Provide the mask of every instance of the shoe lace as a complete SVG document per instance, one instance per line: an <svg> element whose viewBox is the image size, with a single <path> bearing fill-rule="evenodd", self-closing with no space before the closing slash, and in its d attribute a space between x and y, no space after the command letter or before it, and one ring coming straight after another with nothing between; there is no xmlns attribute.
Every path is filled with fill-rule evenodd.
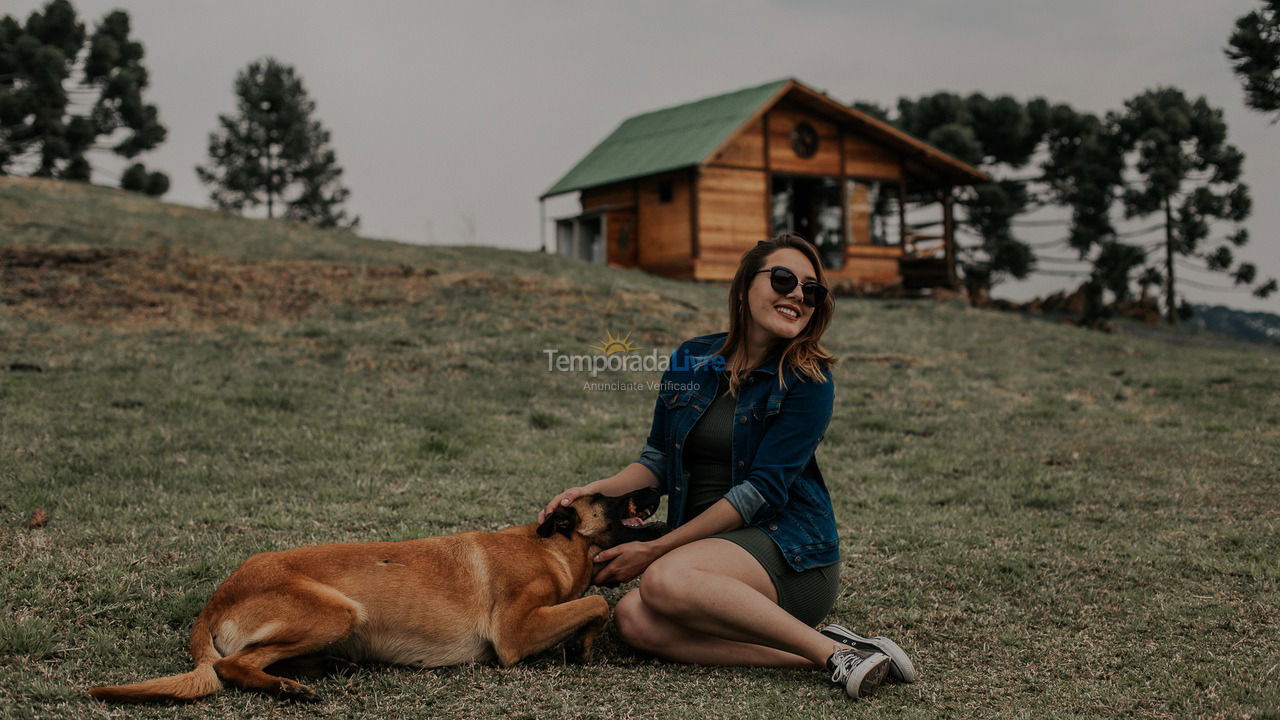
<svg viewBox="0 0 1280 720"><path fill-rule="evenodd" d="M849 649L835 651L830 659L834 668L831 678L834 683L843 683L853 671L864 659L859 654Z"/></svg>

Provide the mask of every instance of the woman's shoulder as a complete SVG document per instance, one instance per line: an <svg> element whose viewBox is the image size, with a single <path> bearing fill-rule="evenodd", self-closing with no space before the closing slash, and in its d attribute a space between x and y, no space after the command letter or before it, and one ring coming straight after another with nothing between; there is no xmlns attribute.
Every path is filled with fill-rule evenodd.
<svg viewBox="0 0 1280 720"><path fill-rule="evenodd" d="M721 345L727 336L728 332L719 332L710 334L693 337L688 339L681 343L680 348L695 348L700 347L709 348Z"/></svg>
<svg viewBox="0 0 1280 720"><path fill-rule="evenodd" d="M801 395L813 397L833 397L835 392L835 381L831 366L826 363L818 362L815 367L816 371L820 373L822 377L817 377L793 365L786 368L781 385L786 386L788 395Z"/></svg>
<svg viewBox="0 0 1280 720"><path fill-rule="evenodd" d="M712 334L697 336L685 340L673 351L672 356L695 358L707 356L722 346L727 335L726 331Z"/></svg>

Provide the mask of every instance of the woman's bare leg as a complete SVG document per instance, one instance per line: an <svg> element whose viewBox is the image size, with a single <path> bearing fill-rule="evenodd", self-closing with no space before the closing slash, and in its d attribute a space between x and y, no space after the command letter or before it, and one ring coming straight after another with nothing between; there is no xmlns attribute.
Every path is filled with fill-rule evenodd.
<svg viewBox="0 0 1280 720"><path fill-rule="evenodd" d="M639 589L627 594L617 606L615 616L622 637L630 644L667 659L700 664L757 665L779 667L822 667L835 648L833 641L798 620L777 605L776 592L764 568L748 552L732 542L714 537L682 546L652 564L642 576Z"/></svg>
<svg viewBox="0 0 1280 720"><path fill-rule="evenodd" d="M703 665L729 665L798 668L814 667L813 663L804 657L761 645L732 641L701 633L675 623L649 609L642 600L637 588L625 595L616 605L614 618L620 634L628 644L642 651L676 662Z"/></svg>

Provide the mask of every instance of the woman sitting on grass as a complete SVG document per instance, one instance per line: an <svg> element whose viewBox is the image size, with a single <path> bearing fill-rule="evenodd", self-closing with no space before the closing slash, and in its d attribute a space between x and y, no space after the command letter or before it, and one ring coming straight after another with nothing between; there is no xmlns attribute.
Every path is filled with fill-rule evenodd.
<svg viewBox="0 0 1280 720"><path fill-rule="evenodd" d="M620 495L649 486L668 494L670 533L656 541L623 544L600 553L596 583L626 582L640 575L640 585L619 600L614 615L621 636L629 645L675 662L825 669L853 698L871 693L886 676L910 683L916 676L909 658L887 638L863 638L836 624L814 630L835 604L839 571L838 538L830 498L814 455L831 416L835 388L829 369L836 361L818 343L835 310L815 248L796 234L785 234L759 244L744 255L730 289L729 332L693 338L678 347L663 378L647 443L639 459L613 476L559 493L538 518L584 494Z"/></svg>

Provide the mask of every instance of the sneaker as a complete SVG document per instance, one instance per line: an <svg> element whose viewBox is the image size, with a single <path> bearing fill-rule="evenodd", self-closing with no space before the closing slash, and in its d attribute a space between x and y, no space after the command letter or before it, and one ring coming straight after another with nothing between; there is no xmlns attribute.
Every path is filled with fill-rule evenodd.
<svg viewBox="0 0 1280 720"><path fill-rule="evenodd" d="M912 662L905 652L893 641L884 637L865 638L840 625L832 624L819 629L822 634L847 646L867 652L877 652L888 656L892 662L889 671L889 680L904 683L914 683L918 677Z"/></svg>
<svg viewBox="0 0 1280 720"><path fill-rule="evenodd" d="M850 697L858 698L868 695L881 684L887 673L891 658L881 653L865 654L854 648L837 649L827 661L827 666L832 672L832 682L843 686Z"/></svg>

